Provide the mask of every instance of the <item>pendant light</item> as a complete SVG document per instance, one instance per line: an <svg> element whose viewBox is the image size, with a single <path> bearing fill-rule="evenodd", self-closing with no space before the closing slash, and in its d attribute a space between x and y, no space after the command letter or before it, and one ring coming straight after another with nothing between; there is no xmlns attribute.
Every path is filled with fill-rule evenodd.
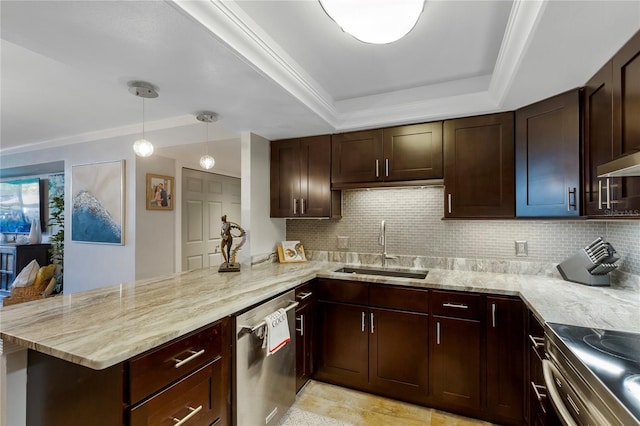
<svg viewBox="0 0 640 426"><path fill-rule="evenodd" d="M142 98L142 137L134 142L133 149L136 155L142 157L148 157L152 155L154 150L152 143L145 139L144 132L144 127L145 113L144 104L145 98L155 98L159 96L153 85L140 81L132 81L128 83L130 93Z"/></svg>
<svg viewBox="0 0 640 426"><path fill-rule="evenodd" d="M337 23L343 30L362 42L377 44L385 44L393 42L405 36L414 28L423 10L424 0L324 0L319 0L320 4L329 17Z"/></svg>
<svg viewBox="0 0 640 426"><path fill-rule="evenodd" d="M205 149L205 155L201 156L199 162L201 167L207 170L213 168L215 164L215 160L212 156L208 154L208 144L209 140L208 135L208 129L209 123L217 121L218 117L214 112L205 111L200 113L196 117L197 120L206 123Z"/></svg>

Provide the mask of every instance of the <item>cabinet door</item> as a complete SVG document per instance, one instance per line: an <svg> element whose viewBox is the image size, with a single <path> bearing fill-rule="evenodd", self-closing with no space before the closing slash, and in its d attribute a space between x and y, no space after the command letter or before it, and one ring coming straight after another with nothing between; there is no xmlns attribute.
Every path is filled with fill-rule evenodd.
<svg viewBox="0 0 640 426"><path fill-rule="evenodd" d="M313 307L311 303L305 303L296 308L295 315L296 325L295 323L296 337L296 389L298 392L310 378L313 373L313 359L312 354L314 319Z"/></svg>
<svg viewBox="0 0 640 426"><path fill-rule="evenodd" d="M612 130L612 62L610 61L593 76L586 84L584 90L584 156L583 160L584 180L584 214L591 216L603 215L606 207L606 197L603 193L602 187L608 183L614 183L612 179L598 179L597 174L597 166L613 159Z"/></svg>
<svg viewBox="0 0 640 426"><path fill-rule="evenodd" d="M359 388L364 388L368 383L368 327L367 308L362 306L318 301L320 338L318 345L318 351L319 357L316 376L318 379L337 384Z"/></svg>
<svg viewBox="0 0 640 426"><path fill-rule="evenodd" d="M516 216L540 217L545 216L580 216L580 189L580 90L574 90L545 100L516 111Z"/></svg>
<svg viewBox="0 0 640 426"><path fill-rule="evenodd" d="M525 327L523 303L518 299L488 296L486 300L487 306L487 335L487 408L492 419L500 423L508 423L523 424L524 379Z"/></svg>
<svg viewBox="0 0 640 426"><path fill-rule="evenodd" d="M637 32L613 58L613 82L612 86L613 104L613 149L615 157L636 152L640 150L640 32ZM627 177L621 179L615 210L625 210L629 215L631 211L640 209L640 177ZM634 215L638 215L637 211Z"/></svg>
<svg viewBox="0 0 640 426"><path fill-rule="evenodd" d="M442 178L443 174L442 161L442 122L429 123L388 128L383 130L384 176L384 181L401 181Z"/></svg>
<svg viewBox="0 0 640 426"><path fill-rule="evenodd" d="M272 141L271 146L270 185L270 217L290 217L298 213L298 206L295 204L299 202L300 194L300 139L291 139L293 140Z"/></svg>
<svg viewBox="0 0 640 426"><path fill-rule="evenodd" d="M503 113L444 121L444 155L445 167L444 171L445 191L445 217L513 217L515 212L514 173L514 136L513 113Z"/></svg>
<svg viewBox="0 0 640 426"><path fill-rule="evenodd" d="M444 408L450 407L477 410L481 409L481 367L483 360L481 353L481 336L480 321L465 319L437 316L433 315L431 323L429 367L431 388L434 400Z"/></svg>
<svg viewBox="0 0 640 426"><path fill-rule="evenodd" d="M332 184L382 181L384 171L384 167L382 153L382 130L379 129L338 134L332 136L332 171L331 180Z"/></svg>
<svg viewBox="0 0 640 426"><path fill-rule="evenodd" d="M369 369L370 384L375 392L391 397L414 402L425 402L428 392L428 314L384 309L371 309L369 313L370 347Z"/></svg>
<svg viewBox="0 0 640 426"><path fill-rule="evenodd" d="M331 139L330 135L324 135L315 137L303 138L300 142L300 199L296 211L300 216L313 217L329 217L331 214Z"/></svg>

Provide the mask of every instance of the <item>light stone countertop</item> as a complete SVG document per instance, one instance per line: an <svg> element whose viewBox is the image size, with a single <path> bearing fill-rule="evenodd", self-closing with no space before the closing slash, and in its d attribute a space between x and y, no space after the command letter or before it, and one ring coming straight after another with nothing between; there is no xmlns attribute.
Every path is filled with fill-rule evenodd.
<svg viewBox="0 0 640 426"><path fill-rule="evenodd" d="M482 272L430 269L427 278L422 280L373 276L360 276L331 272L344 265L339 263L311 261L306 263L288 264L272 263L243 268L240 273L218 273L215 268L191 271L160 278L139 281L0 308L0 339L95 369L103 369L135 356L297 286L316 277L353 280L428 288L478 292L491 294L520 296L537 317L544 321L640 333L640 291L614 287L590 287L548 277Z"/></svg>

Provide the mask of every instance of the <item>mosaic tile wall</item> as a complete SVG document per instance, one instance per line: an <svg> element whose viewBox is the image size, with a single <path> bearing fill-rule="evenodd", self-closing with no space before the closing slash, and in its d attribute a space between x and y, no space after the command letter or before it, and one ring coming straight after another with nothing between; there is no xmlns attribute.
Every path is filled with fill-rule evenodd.
<svg viewBox="0 0 640 426"><path fill-rule="evenodd" d="M303 241L306 249L366 253L382 253L382 247L377 244L381 220L386 220L387 236L387 250L389 254L485 259L499 259L558 263L599 236L610 242L622 257L621 270L640 276L640 221L621 222L541 220L443 220L444 191L442 187L343 191L343 217L339 220L287 219L287 239ZM528 257L518 257L515 254L515 241L528 241ZM348 237L348 249L338 249L338 236Z"/></svg>

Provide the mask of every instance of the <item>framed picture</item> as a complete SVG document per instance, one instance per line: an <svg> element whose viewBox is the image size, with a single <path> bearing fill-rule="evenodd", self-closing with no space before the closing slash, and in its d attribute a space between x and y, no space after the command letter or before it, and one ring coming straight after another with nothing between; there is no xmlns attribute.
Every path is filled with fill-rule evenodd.
<svg viewBox="0 0 640 426"><path fill-rule="evenodd" d="M280 245L277 246L278 256L280 263L291 263L306 262L306 257L303 245L298 241L282 241Z"/></svg>
<svg viewBox="0 0 640 426"><path fill-rule="evenodd" d="M71 190L72 194L72 206L71 239L76 242L124 245L125 191L125 160L116 161L72 166Z"/></svg>
<svg viewBox="0 0 640 426"><path fill-rule="evenodd" d="M174 210L174 177L154 174L146 174L146 206L147 210Z"/></svg>

